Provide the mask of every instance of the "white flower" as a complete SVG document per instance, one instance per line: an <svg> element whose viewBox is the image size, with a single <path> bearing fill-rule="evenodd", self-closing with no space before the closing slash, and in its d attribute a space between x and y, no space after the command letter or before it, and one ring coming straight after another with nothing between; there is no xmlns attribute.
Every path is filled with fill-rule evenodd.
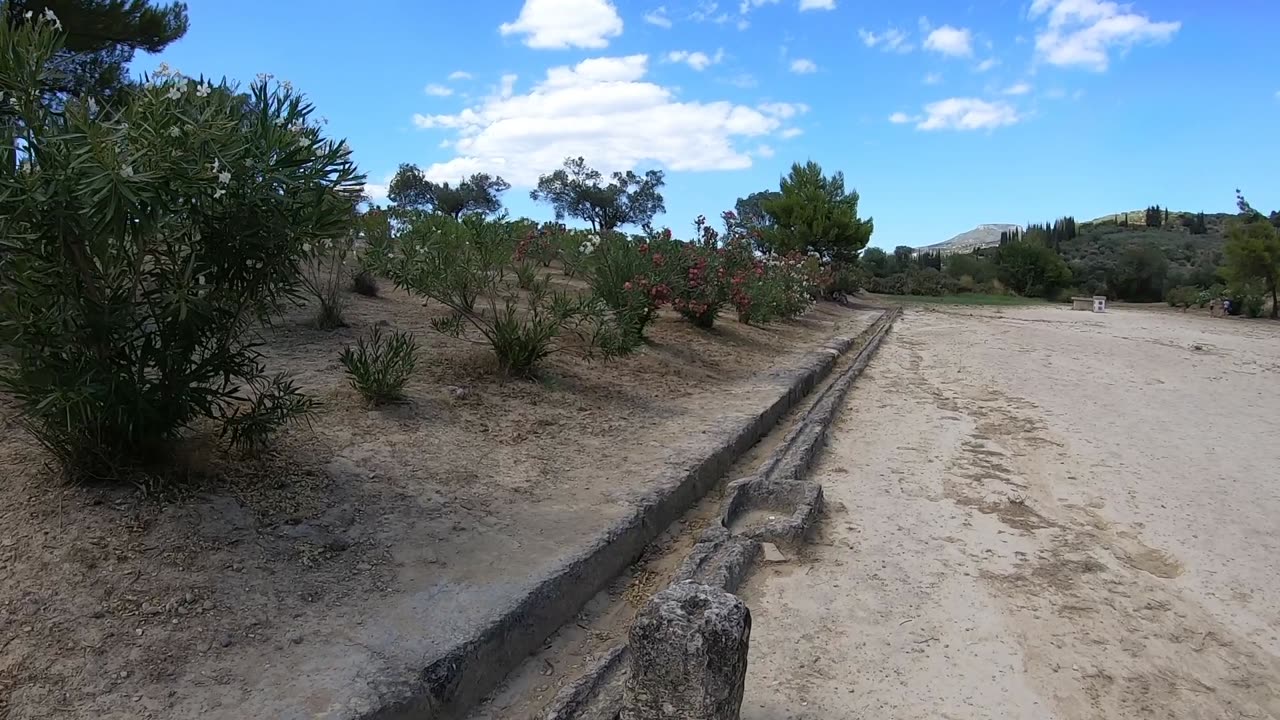
<svg viewBox="0 0 1280 720"><path fill-rule="evenodd" d="M166 96L169 100L176 100L180 98L182 93L181 89L175 85L171 86Z"/></svg>
<svg viewBox="0 0 1280 720"><path fill-rule="evenodd" d="M89 114L93 115L97 114L98 108L97 104L93 98L89 98L87 101L87 109Z"/></svg>
<svg viewBox="0 0 1280 720"><path fill-rule="evenodd" d="M134 171L130 165L123 165L120 170L120 175L125 178L131 178L135 175Z"/></svg>
<svg viewBox="0 0 1280 720"><path fill-rule="evenodd" d="M203 273L196 278L196 285L205 285L206 281L206 277Z"/></svg>
<svg viewBox="0 0 1280 720"><path fill-rule="evenodd" d="M232 176L230 172L225 170L218 173L217 179L220 185L227 185L230 181Z"/></svg>
<svg viewBox="0 0 1280 720"><path fill-rule="evenodd" d="M292 92L293 88L292 84L289 80L285 80L281 82L281 86L284 90Z"/></svg>
<svg viewBox="0 0 1280 720"><path fill-rule="evenodd" d="M181 134L181 130L178 127L174 126L169 129L168 133L170 137L178 138Z"/></svg>
<svg viewBox="0 0 1280 720"><path fill-rule="evenodd" d="M211 90L211 86L206 82L202 82L196 89L196 93L197 97L204 98L210 94Z"/></svg>
<svg viewBox="0 0 1280 720"><path fill-rule="evenodd" d="M24 14L24 18L29 21L32 19L33 15L33 11L29 10L27 10Z"/></svg>
<svg viewBox="0 0 1280 720"><path fill-rule="evenodd" d="M211 165L213 173L218 173L221 167L219 159L215 157Z"/></svg>
<svg viewBox="0 0 1280 720"><path fill-rule="evenodd" d="M256 77L259 83L265 83L272 79L273 75L266 73L258 73Z"/></svg>
<svg viewBox="0 0 1280 720"><path fill-rule="evenodd" d="M348 144L344 141L340 143L338 150L345 155L350 155L351 150Z"/></svg>
<svg viewBox="0 0 1280 720"><path fill-rule="evenodd" d="M303 136L298 139L298 148L305 148L309 147L311 143L309 138Z"/></svg>
<svg viewBox="0 0 1280 720"><path fill-rule="evenodd" d="M168 76L171 72L171 70L167 63L162 62L155 71L154 75L158 77L163 77Z"/></svg>
<svg viewBox="0 0 1280 720"><path fill-rule="evenodd" d="M53 24L55 28L60 30L62 26L59 20L51 8L46 7L43 16L44 20Z"/></svg>
<svg viewBox="0 0 1280 720"><path fill-rule="evenodd" d="M311 251L311 245L308 243L303 243L302 248L303 252L309 254Z"/></svg>
<svg viewBox="0 0 1280 720"><path fill-rule="evenodd" d="M226 192L224 188L220 187L215 190L213 197L214 199L218 199L223 196Z"/></svg>

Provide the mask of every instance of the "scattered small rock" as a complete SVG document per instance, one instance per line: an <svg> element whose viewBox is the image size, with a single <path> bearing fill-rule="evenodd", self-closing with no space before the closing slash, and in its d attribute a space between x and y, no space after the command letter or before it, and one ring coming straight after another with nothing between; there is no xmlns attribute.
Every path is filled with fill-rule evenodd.
<svg viewBox="0 0 1280 720"><path fill-rule="evenodd" d="M296 631L288 634L287 639L291 644L301 644L304 638L301 633Z"/></svg>
<svg viewBox="0 0 1280 720"><path fill-rule="evenodd" d="M135 635L139 636L143 636L144 632L143 628L136 628L135 631Z"/></svg>
<svg viewBox="0 0 1280 720"><path fill-rule="evenodd" d="M765 563L783 563L788 561L786 555L779 550L773 543L765 542L761 544Z"/></svg>
<svg viewBox="0 0 1280 720"><path fill-rule="evenodd" d="M212 646L210 642L206 640L203 640L197 643L197 648L198 652L205 653L209 651Z"/></svg>
<svg viewBox="0 0 1280 720"><path fill-rule="evenodd" d="M225 648L230 647L233 643L233 638L228 634L224 634L219 640L220 647Z"/></svg>
<svg viewBox="0 0 1280 720"><path fill-rule="evenodd" d="M371 570L372 566L367 563L358 563L355 567L356 571L366 572Z"/></svg>
<svg viewBox="0 0 1280 720"><path fill-rule="evenodd" d="M452 398L456 400L461 400L467 398L470 394L467 388L455 386L448 386L447 391Z"/></svg>

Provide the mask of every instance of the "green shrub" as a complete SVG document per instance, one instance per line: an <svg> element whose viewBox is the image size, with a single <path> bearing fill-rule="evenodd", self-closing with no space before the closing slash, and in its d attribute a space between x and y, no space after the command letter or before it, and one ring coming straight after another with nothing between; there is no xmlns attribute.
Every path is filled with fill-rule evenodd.
<svg viewBox="0 0 1280 720"><path fill-rule="evenodd" d="M509 375L527 376L533 373L538 362L554 352L567 349L566 337L575 337L588 354L599 351L607 357L626 352L618 326L609 319L599 299L551 289L548 277L534 278L524 290L514 280L515 246L511 224L474 215L457 220L439 216L421 216L407 220L405 230L391 241L391 249L374 251L384 262L383 273L399 286L446 306L451 314L433 320L433 328L444 334L465 339L477 334L493 349L500 370Z"/></svg>
<svg viewBox="0 0 1280 720"><path fill-rule="evenodd" d="M1184 311L1197 303L1199 292L1196 288L1188 286L1180 286L1171 288L1167 291L1165 299L1169 306L1174 307L1182 307Z"/></svg>
<svg viewBox="0 0 1280 720"><path fill-rule="evenodd" d="M669 259L672 271L672 307L695 326L705 329L710 329L721 311L730 303L731 293L724 253L718 247L718 233L707 225L701 215L697 221L698 238L689 243L680 243Z"/></svg>
<svg viewBox="0 0 1280 720"><path fill-rule="evenodd" d="M612 312L620 329L633 347L638 346L645 336L646 329L656 317L658 308L670 298L671 270L661 249L665 243L659 236L630 238L621 233L609 232L600 237L590 236L579 249L578 267L594 293Z"/></svg>
<svg viewBox="0 0 1280 720"><path fill-rule="evenodd" d="M345 326L344 310L349 302L344 292L348 274L347 261L352 249L352 239L349 235L335 239L324 239L304 246L304 256L300 263L301 268L300 277L306 291L319 305L313 322L321 329L332 329Z"/></svg>
<svg viewBox="0 0 1280 720"><path fill-rule="evenodd" d="M744 268L738 262L731 276L731 300L738 313L739 321L748 324L756 324L799 317L809 310L819 292L820 270L817 259L798 254L787 257L771 257L763 259L751 259Z"/></svg>
<svg viewBox="0 0 1280 720"><path fill-rule="evenodd" d="M311 407L287 377L266 375L251 330L303 293L299 263L307 257L306 245L348 234L361 183L345 145L322 138L311 118L313 107L289 89L258 80L245 92L179 76L155 76L115 110L86 97L66 97L47 105L58 83L55 58L63 42L50 23L0 23L0 86L15 103L2 110L0 146L15 149L21 171L0 170L0 329L7 346L0 385L19 405L21 422L49 449L65 473L80 477L119 477L121 470L164 461L171 443L200 418L219 422L234 445L257 446L284 423Z"/></svg>
<svg viewBox="0 0 1280 720"><path fill-rule="evenodd" d="M400 398L404 387L416 367L417 355L417 344L413 335L405 332L394 332L388 335L383 334L380 327L375 326L367 341L363 338L358 338L354 347L347 346L339 357L350 378L350 385L372 404L380 404Z"/></svg>

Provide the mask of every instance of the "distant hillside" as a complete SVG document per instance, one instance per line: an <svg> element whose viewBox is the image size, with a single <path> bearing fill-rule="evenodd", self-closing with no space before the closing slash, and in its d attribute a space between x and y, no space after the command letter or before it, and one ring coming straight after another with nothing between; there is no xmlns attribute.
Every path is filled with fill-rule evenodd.
<svg viewBox="0 0 1280 720"><path fill-rule="evenodd" d="M970 252L974 250L998 245L1001 233L1018 229L1020 225L996 223L998 224L983 224L963 233L957 235L946 241L915 249L919 252L940 252L944 255L961 252Z"/></svg>
<svg viewBox="0 0 1280 720"><path fill-rule="evenodd" d="M1075 284L1091 293L1117 294L1127 299L1152 301L1160 299L1169 287L1184 285L1206 286L1216 281L1216 272L1222 261L1227 221L1236 216L1227 214L1204 214L1206 233L1194 234L1188 228L1194 213L1170 212L1168 223L1158 227L1146 227L1144 211L1128 213L1128 226L1118 224L1127 213L1111 215L1078 225L1078 237L1061 243L1057 249L1072 269Z"/></svg>

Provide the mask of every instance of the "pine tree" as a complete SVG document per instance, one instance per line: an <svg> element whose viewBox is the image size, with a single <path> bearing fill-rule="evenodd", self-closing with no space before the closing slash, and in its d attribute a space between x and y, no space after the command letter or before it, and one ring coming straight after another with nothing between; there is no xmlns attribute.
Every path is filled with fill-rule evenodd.
<svg viewBox="0 0 1280 720"><path fill-rule="evenodd" d="M66 94L89 94L108 103L130 84L126 67L137 50L156 53L184 35L188 28L187 8L184 2L175 2L165 5L153 5L150 0L9 0L4 6L4 21L14 25L31 21L49 10L56 16L65 33L65 47L54 61L65 78L58 90Z"/></svg>

